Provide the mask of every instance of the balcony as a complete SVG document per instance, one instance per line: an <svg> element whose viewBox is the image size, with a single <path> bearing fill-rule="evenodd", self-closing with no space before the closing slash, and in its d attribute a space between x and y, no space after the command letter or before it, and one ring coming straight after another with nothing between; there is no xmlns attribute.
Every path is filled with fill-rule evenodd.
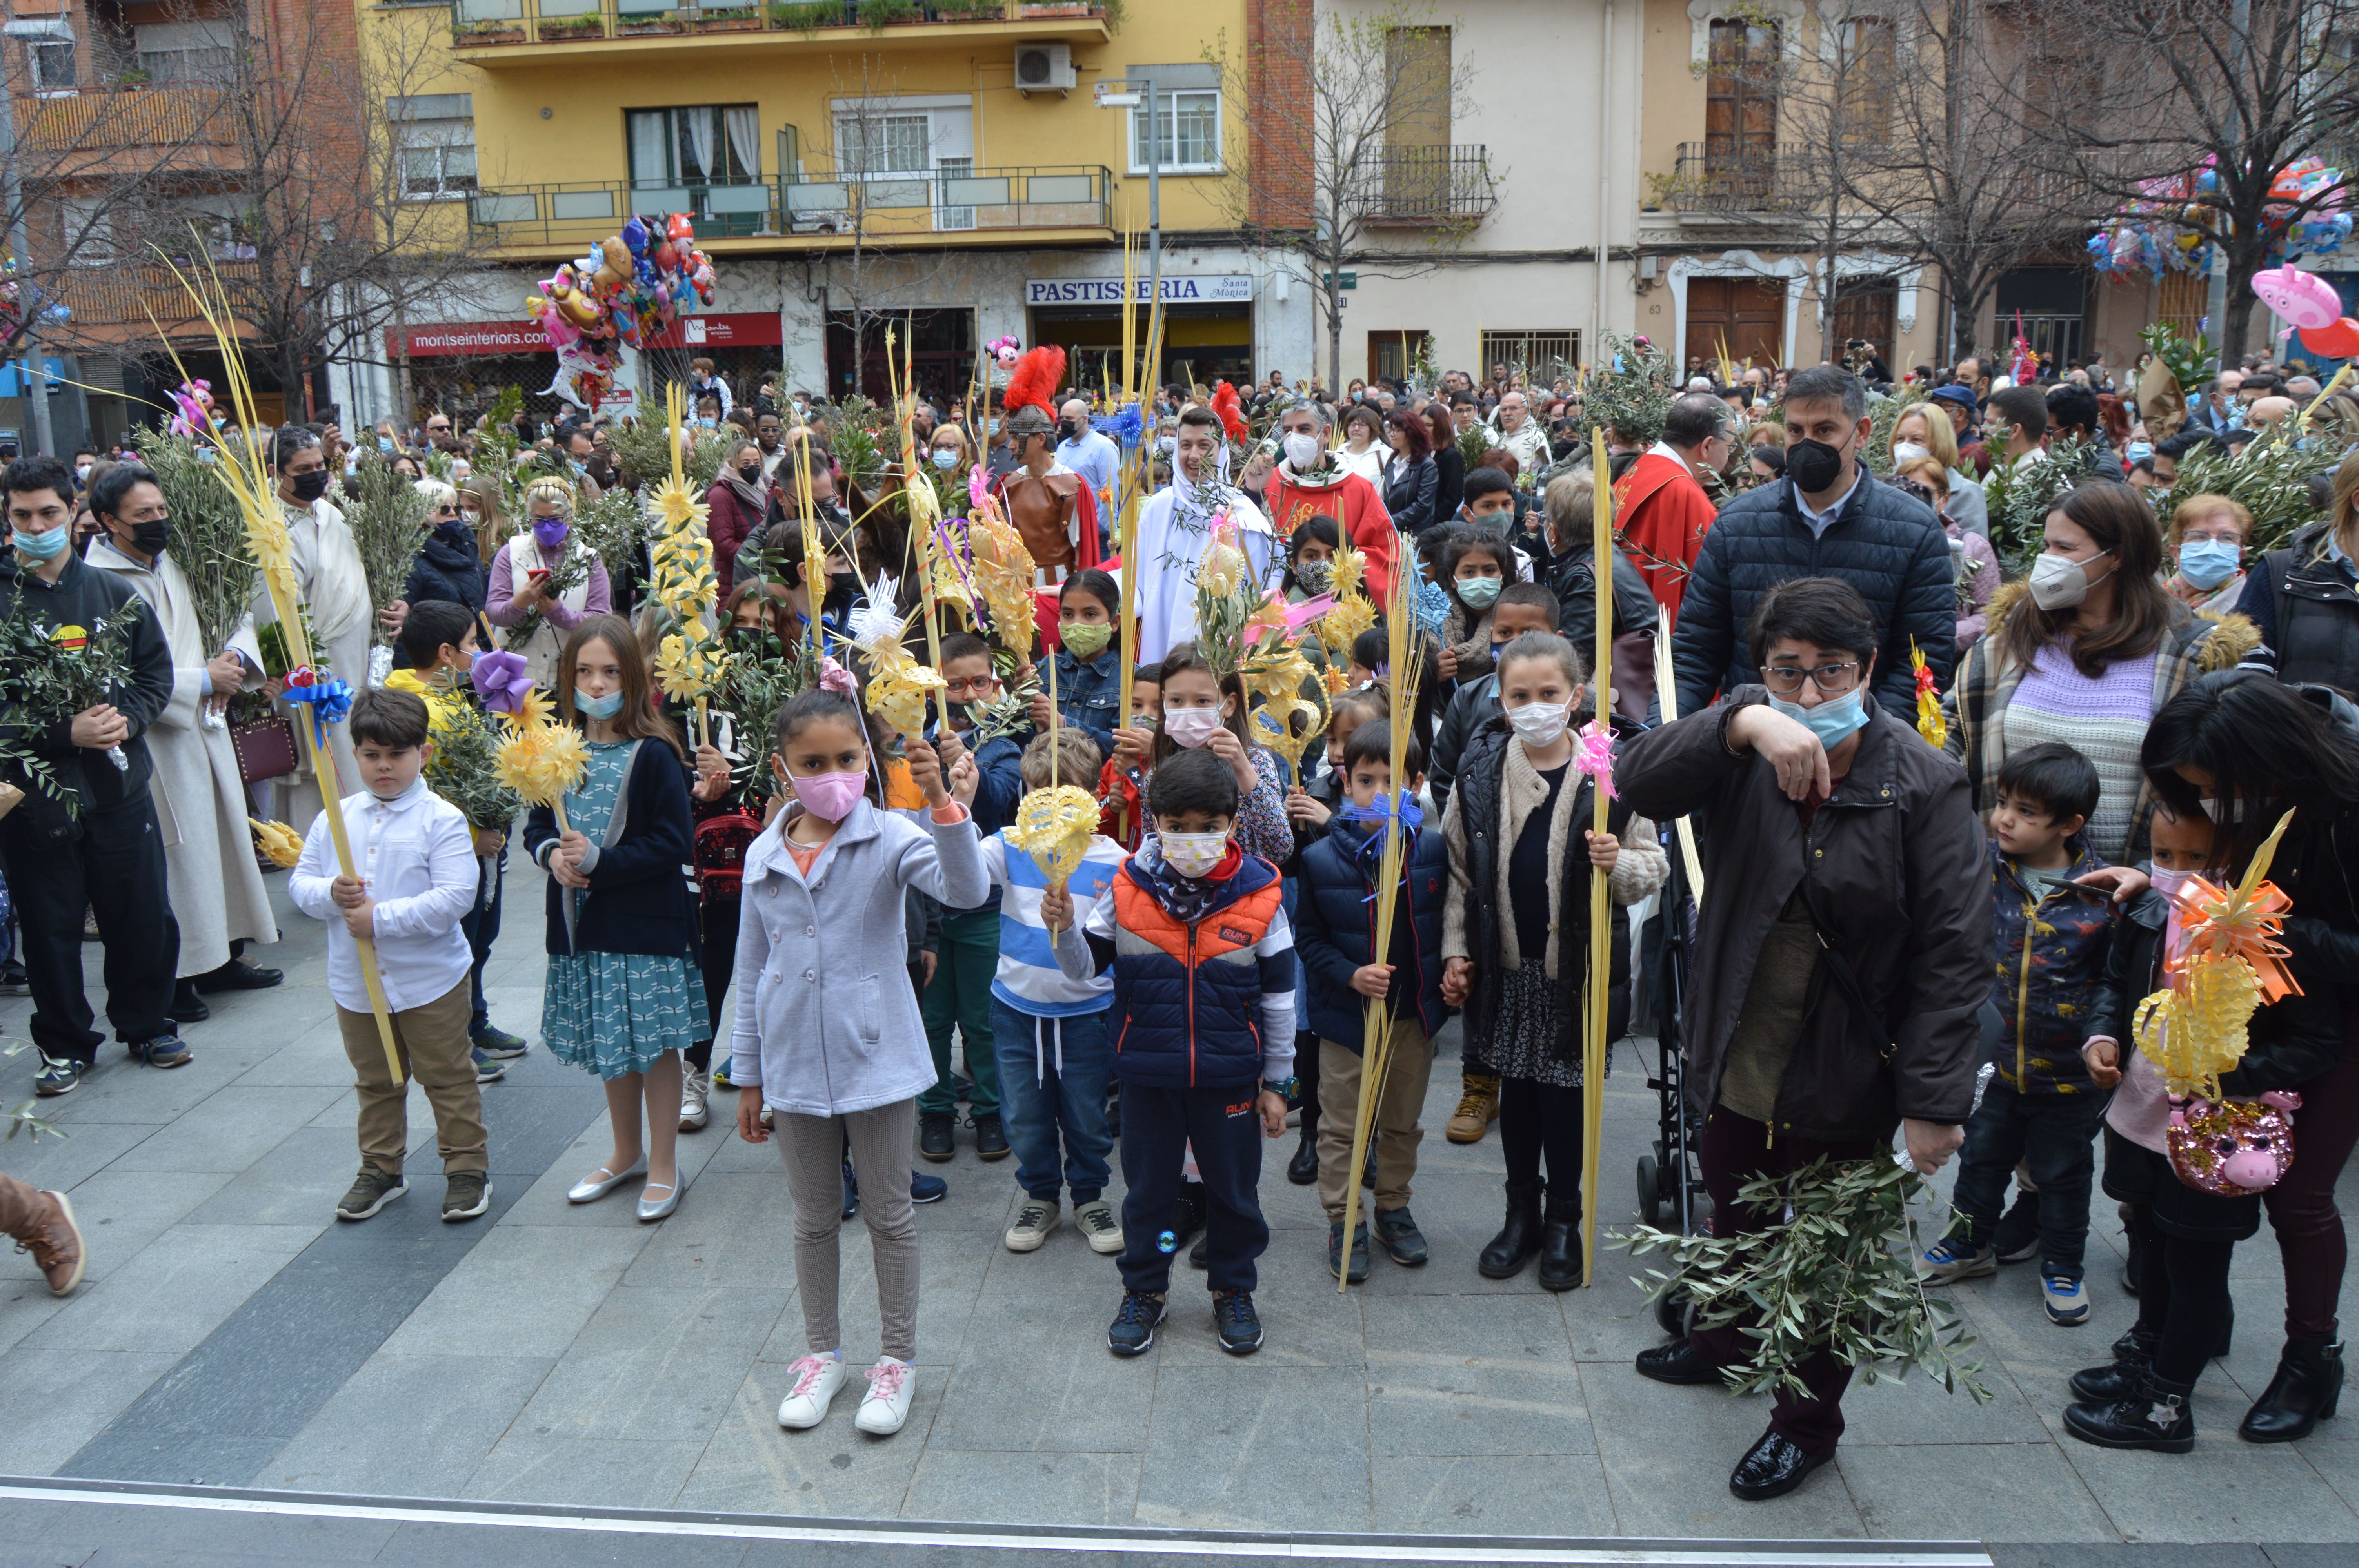
<svg viewBox="0 0 2359 1568"><path fill-rule="evenodd" d="M1387 147L1368 156L1350 192L1350 204L1362 222L1373 226L1407 227L1464 227L1478 222L1495 208L1497 199L1484 146Z"/></svg>
<svg viewBox="0 0 2359 1568"><path fill-rule="evenodd" d="M208 85L117 85L19 102L20 129L17 149L29 178L54 179L225 167L237 161L237 131L223 88Z"/></svg>
<svg viewBox="0 0 2359 1568"><path fill-rule="evenodd" d="M644 48L648 43L781 52L812 48L841 49L855 34L864 49L975 43L982 32L993 41L1104 42L1114 26L1104 0L767 0L761 4L682 5L658 0L452 0L453 45L474 65L547 64L546 47L562 47L586 59Z"/></svg>
<svg viewBox="0 0 2359 1568"><path fill-rule="evenodd" d="M1044 231L1110 233L1112 174L1100 165L977 169L959 174L855 176L829 178L788 176L766 182L663 186L618 181L511 186L474 192L468 199L469 221L478 239L501 249L575 251L613 234L630 214L691 213L701 246L726 250L837 249L848 239L879 243L1021 232L1036 240ZM761 244L717 244L731 240L768 242Z"/></svg>
<svg viewBox="0 0 2359 1568"><path fill-rule="evenodd" d="M95 341L151 339L158 327L169 338L207 331L182 284L165 267L155 264L69 268L57 276L49 302L68 311L64 330L49 334L63 339ZM235 302L254 286L255 265L251 261L216 260L211 264L211 276L218 276Z"/></svg>
<svg viewBox="0 0 2359 1568"><path fill-rule="evenodd" d="M1792 181L1774 147L1757 147L1713 140L1679 144L1675 176L1668 181L1651 176L1666 206L1677 212L1693 214L1774 213L1791 208Z"/></svg>

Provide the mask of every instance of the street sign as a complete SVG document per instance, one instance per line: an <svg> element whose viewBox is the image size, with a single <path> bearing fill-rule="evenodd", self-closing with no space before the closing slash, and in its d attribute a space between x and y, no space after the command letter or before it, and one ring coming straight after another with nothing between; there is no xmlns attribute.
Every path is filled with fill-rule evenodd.
<svg viewBox="0 0 2359 1568"><path fill-rule="evenodd" d="M1322 282L1333 282L1335 287L1342 290L1356 289L1357 280L1356 271L1347 269L1337 272L1330 272L1322 275Z"/></svg>

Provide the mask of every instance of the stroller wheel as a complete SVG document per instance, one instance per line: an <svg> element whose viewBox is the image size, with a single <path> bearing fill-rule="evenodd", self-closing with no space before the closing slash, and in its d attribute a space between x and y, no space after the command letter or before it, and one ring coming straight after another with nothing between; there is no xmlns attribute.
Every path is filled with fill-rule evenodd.
<svg viewBox="0 0 2359 1568"><path fill-rule="evenodd" d="M1674 1291L1658 1297L1655 1303L1655 1314L1659 1328L1674 1338L1685 1337L1689 1327L1689 1304L1681 1292Z"/></svg>
<svg viewBox="0 0 2359 1568"><path fill-rule="evenodd" d="M1658 1163L1651 1153L1639 1157L1636 1166L1637 1213L1644 1223L1650 1227L1659 1226L1663 1210L1663 1204Z"/></svg>

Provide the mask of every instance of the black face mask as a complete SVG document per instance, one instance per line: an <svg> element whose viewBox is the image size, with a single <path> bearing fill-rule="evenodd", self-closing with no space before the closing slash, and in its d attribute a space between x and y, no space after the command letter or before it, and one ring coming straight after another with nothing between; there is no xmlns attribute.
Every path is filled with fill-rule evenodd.
<svg viewBox="0 0 2359 1568"><path fill-rule="evenodd" d="M1836 447L1814 439L1806 439L1788 447L1786 453L1786 473L1803 493L1822 493L1834 486L1842 473L1842 453Z"/></svg>
<svg viewBox="0 0 2359 1568"><path fill-rule="evenodd" d="M136 550L151 557L160 555L168 547L170 537L170 526L168 518L136 524L132 529L132 544Z"/></svg>
<svg viewBox="0 0 2359 1568"><path fill-rule="evenodd" d="M758 481L762 471L762 465L758 462L740 466L738 471L742 479L750 484Z"/></svg>
<svg viewBox="0 0 2359 1568"><path fill-rule="evenodd" d="M307 504L319 501L325 493L329 481L329 474L322 469L295 476L291 484L296 499Z"/></svg>
<svg viewBox="0 0 2359 1568"><path fill-rule="evenodd" d="M1058 428L1060 438L1068 442L1078 440L1082 430L1074 421L1066 420L1060 422Z"/></svg>
<svg viewBox="0 0 2359 1568"><path fill-rule="evenodd" d="M863 592L862 580L854 574L848 572L831 573L828 579L828 598L831 602L849 603Z"/></svg>

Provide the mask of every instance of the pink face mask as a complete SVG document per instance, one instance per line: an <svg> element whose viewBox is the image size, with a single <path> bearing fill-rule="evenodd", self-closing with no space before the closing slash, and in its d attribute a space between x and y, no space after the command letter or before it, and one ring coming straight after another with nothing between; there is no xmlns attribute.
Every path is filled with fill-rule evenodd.
<svg viewBox="0 0 2359 1568"><path fill-rule="evenodd" d="M788 781L799 801L815 816L832 822L841 822L864 795L869 776L864 773L832 773L811 775L790 775Z"/></svg>

